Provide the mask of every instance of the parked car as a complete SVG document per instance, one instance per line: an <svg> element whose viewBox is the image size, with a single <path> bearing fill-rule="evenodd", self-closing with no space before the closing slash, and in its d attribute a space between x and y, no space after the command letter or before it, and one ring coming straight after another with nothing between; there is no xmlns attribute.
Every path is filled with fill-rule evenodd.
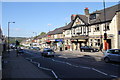
<svg viewBox="0 0 120 80"><path fill-rule="evenodd" d="M104 54L103 59L106 63L111 61L115 61L120 62L120 49L109 49L102 54Z"/></svg>
<svg viewBox="0 0 120 80"><path fill-rule="evenodd" d="M19 47L16 49L18 49L18 53L24 53L23 48Z"/></svg>
<svg viewBox="0 0 120 80"><path fill-rule="evenodd" d="M42 53L41 51L41 55L44 56L50 56L54 57L55 52L51 49L49 48L44 48Z"/></svg>
<svg viewBox="0 0 120 80"><path fill-rule="evenodd" d="M33 47L34 50L40 50L40 48L38 47Z"/></svg>
<svg viewBox="0 0 120 80"><path fill-rule="evenodd" d="M83 46L79 49L83 52L87 51L94 52L98 52L99 50L95 48L93 48L90 46Z"/></svg>

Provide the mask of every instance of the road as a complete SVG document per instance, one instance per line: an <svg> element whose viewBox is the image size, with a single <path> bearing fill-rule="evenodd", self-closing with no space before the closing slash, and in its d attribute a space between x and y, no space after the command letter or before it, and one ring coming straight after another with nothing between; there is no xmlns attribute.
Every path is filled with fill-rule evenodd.
<svg viewBox="0 0 120 80"><path fill-rule="evenodd" d="M28 50L24 50L24 54L23 57L30 61L34 64L36 65L34 66L41 68L50 73L51 71L51 74L49 75L53 76L53 74L55 78L63 79L64 78L73 78L77 79L82 78L95 78L93 79L100 78L102 80L103 78L108 79L115 79L120 77L120 71L119 73L120 69L120 64L118 63L106 63L102 61L98 56L98 58L90 56L75 55L71 54L62 54L62 53L60 54L56 53L55 57L43 57L39 54L41 53L37 51Z"/></svg>

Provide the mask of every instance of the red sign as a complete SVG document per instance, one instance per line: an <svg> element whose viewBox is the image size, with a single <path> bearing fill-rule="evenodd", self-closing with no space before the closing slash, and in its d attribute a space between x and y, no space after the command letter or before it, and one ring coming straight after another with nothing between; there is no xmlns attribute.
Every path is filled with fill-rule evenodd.
<svg viewBox="0 0 120 80"><path fill-rule="evenodd" d="M48 35L48 37L51 37L51 35Z"/></svg>

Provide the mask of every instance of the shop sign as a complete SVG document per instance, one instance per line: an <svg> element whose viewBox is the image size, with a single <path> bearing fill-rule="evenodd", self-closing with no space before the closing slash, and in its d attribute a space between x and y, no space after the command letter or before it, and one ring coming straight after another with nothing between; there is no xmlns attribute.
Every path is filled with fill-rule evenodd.
<svg viewBox="0 0 120 80"><path fill-rule="evenodd" d="M55 41L55 39L53 40L49 40L51 41Z"/></svg>
<svg viewBox="0 0 120 80"><path fill-rule="evenodd" d="M51 37L51 35L48 35L48 37Z"/></svg>
<svg viewBox="0 0 120 80"><path fill-rule="evenodd" d="M55 39L55 41L59 41L62 42L64 40L60 39Z"/></svg>

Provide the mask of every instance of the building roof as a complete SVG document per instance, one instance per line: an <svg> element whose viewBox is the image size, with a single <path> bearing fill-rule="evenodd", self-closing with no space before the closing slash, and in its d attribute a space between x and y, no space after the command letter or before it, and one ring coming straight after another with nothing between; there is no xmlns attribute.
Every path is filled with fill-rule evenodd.
<svg viewBox="0 0 120 80"><path fill-rule="evenodd" d="M66 30L70 29L73 23L73 21L71 21L68 25L64 26L64 29L62 30Z"/></svg>
<svg viewBox="0 0 120 80"><path fill-rule="evenodd" d="M118 6L120 6L120 4L119 4L106 8L105 9L106 21L111 21L115 15L117 13L115 12L119 10ZM104 17L104 9L101 10L99 10L92 13L90 14L98 13L99 17L98 15L97 19L92 21L91 19L90 24L92 24L100 22L105 22Z"/></svg>
<svg viewBox="0 0 120 80"><path fill-rule="evenodd" d="M40 39L47 36L47 34L43 34L45 35L41 35L36 38L39 39Z"/></svg>
<svg viewBox="0 0 120 80"><path fill-rule="evenodd" d="M88 23L88 17L85 16L87 15L76 15L80 17L79 18L85 23Z"/></svg>

